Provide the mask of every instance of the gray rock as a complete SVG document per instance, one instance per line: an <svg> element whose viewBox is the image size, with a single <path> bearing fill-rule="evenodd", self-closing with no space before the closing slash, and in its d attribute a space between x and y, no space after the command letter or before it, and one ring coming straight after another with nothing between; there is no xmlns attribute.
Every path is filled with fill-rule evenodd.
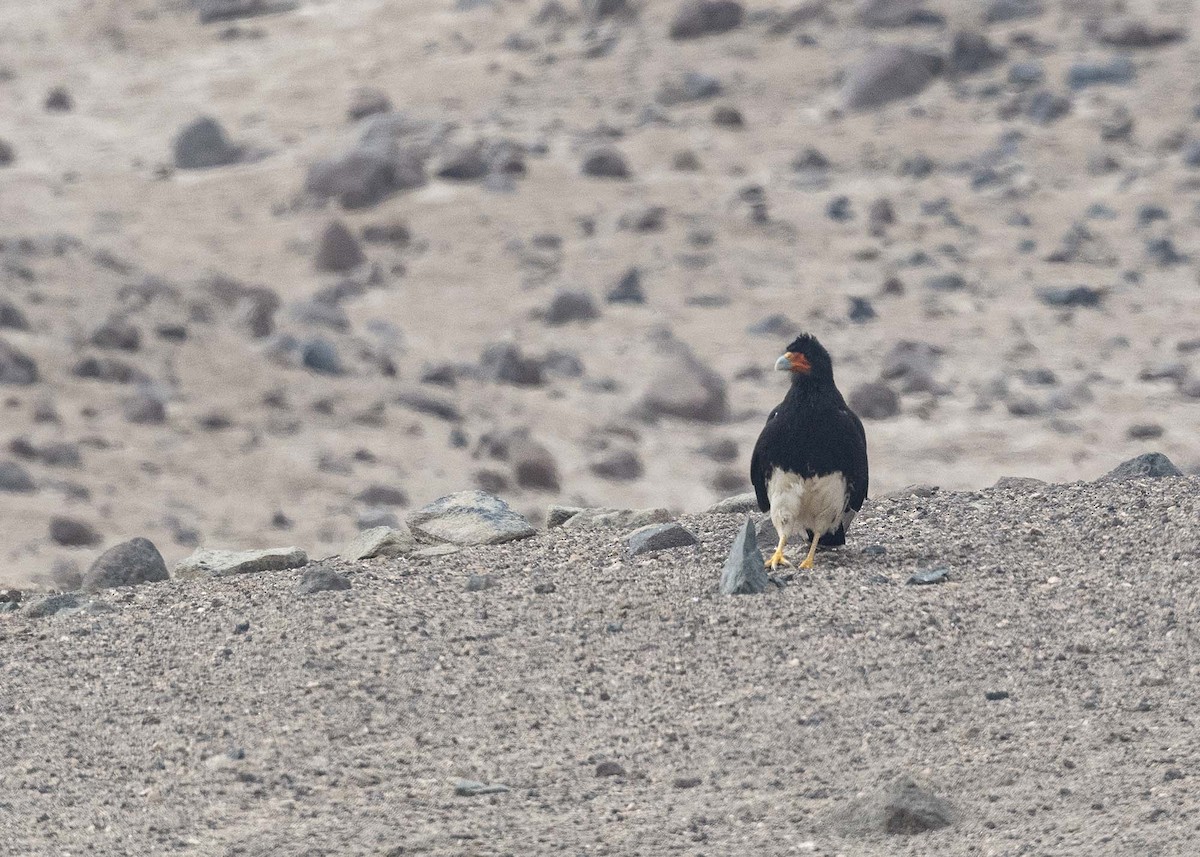
<svg viewBox="0 0 1200 857"><path fill-rule="evenodd" d="M149 383L150 379L146 374L129 363L112 357L87 357L82 359L70 370L76 377L108 383L126 384L135 383Z"/></svg>
<svg viewBox="0 0 1200 857"><path fill-rule="evenodd" d="M1137 71L1130 57L1118 56L1103 62L1084 62L1072 64L1068 70L1066 80L1068 87L1073 90L1078 90L1095 85L1120 85L1132 82Z"/></svg>
<svg viewBox="0 0 1200 857"><path fill-rule="evenodd" d="M721 594L732 595L756 594L765 591L769 582L762 556L758 547L757 536L753 519L748 515L734 540L722 571L719 586Z"/></svg>
<svg viewBox="0 0 1200 857"><path fill-rule="evenodd" d="M934 78L936 63L930 56L905 47L886 45L874 49L848 70L842 93L843 105L850 110L867 110L877 108L893 101L910 97L924 90Z"/></svg>
<svg viewBox="0 0 1200 857"><path fill-rule="evenodd" d="M672 348L672 360L654 375L639 400L638 410L648 418L669 417L711 423L722 422L728 418L729 412L726 383L718 374L703 364L685 347Z"/></svg>
<svg viewBox="0 0 1200 857"><path fill-rule="evenodd" d="M1038 290L1039 299L1048 306L1059 308L1094 308L1100 306L1107 290L1081 285L1081 286L1044 288Z"/></svg>
<svg viewBox="0 0 1200 857"><path fill-rule="evenodd" d="M247 18L292 11L298 7L298 3L293 0L197 0L194 4L198 10L200 24L231 21Z"/></svg>
<svg viewBox="0 0 1200 857"><path fill-rule="evenodd" d="M316 338L304 343L301 352L301 360L304 367L318 373L330 375L340 375L345 371L338 354L336 346L330 341L320 338Z"/></svg>
<svg viewBox="0 0 1200 857"><path fill-rule="evenodd" d="M1042 16L1044 9L1043 3L1039 0L990 0L984 8L983 19L985 23L998 23Z"/></svg>
<svg viewBox="0 0 1200 857"><path fill-rule="evenodd" d="M614 761L609 760L598 763L595 769L595 777L622 777L626 776L626 771L623 766Z"/></svg>
<svg viewBox="0 0 1200 857"><path fill-rule="evenodd" d="M874 28L893 28L910 26L937 25L945 22L941 15L926 8L923 0L864 0L858 6L858 20L864 26Z"/></svg>
<svg viewBox="0 0 1200 857"><path fill-rule="evenodd" d="M833 828L843 835L858 838L881 834L912 835L947 827L955 823L955 811L949 803L908 777L901 777L891 782L886 783L867 795L850 801L849 805L834 812L831 819Z"/></svg>
<svg viewBox="0 0 1200 857"><path fill-rule="evenodd" d="M947 73L952 76L964 76L980 72L999 64L1005 57L1004 51L993 46L985 36L979 33L964 31L955 34L947 64Z"/></svg>
<svg viewBox="0 0 1200 857"><path fill-rule="evenodd" d="M123 400L121 405L123 415L126 421L135 424L163 424L166 420L166 410L165 403L157 396L147 391L141 391Z"/></svg>
<svg viewBox="0 0 1200 857"><path fill-rule="evenodd" d="M0 298L0 328L22 331L29 331L29 322L23 311L9 298Z"/></svg>
<svg viewBox="0 0 1200 857"><path fill-rule="evenodd" d="M1044 70L1042 64L1036 61L1013 62L1008 71L1008 82L1014 86L1022 89L1040 85L1044 79Z"/></svg>
<svg viewBox="0 0 1200 857"><path fill-rule="evenodd" d="M718 96L722 91L722 85L717 77L695 71L687 71L680 75L671 76L663 80L656 97L657 102L664 106L672 106L709 99Z"/></svg>
<svg viewBox="0 0 1200 857"><path fill-rule="evenodd" d="M348 590L352 588L351 580L329 568L317 567L305 570L296 586L295 591L297 595L310 595L322 592Z"/></svg>
<svg viewBox="0 0 1200 857"><path fill-rule="evenodd" d="M0 339L0 384L24 386L36 383L39 378L37 366L34 360L30 357L4 341Z"/></svg>
<svg viewBox="0 0 1200 857"><path fill-rule="evenodd" d="M357 494L354 499L359 502L374 506L408 506L409 499L407 493L402 489L393 485L372 484Z"/></svg>
<svg viewBox="0 0 1200 857"><path fill-rule="evenodd" d="M588 321L598 318L600 314L590 294L582 291L568 290L560 290L553 297L544 317L546 324L556 326L579 321Z"/></svg>
<svg viewBox="0 0 1200 857"><path fill-rule="evenodd" d="M640 478L644 472L644 466L636 451L629 449L614 449L606 452L589 464L589 469L595 474L605 479L613 481L628 481Z"/></svg>
<svg viewBox="0 0 1200 857"><path fill-rule="evenodd" d="M581 171L585 176L601 178L622 179L627 179L630 175L628 164L623 154L615 148L610 146L602 146L593 149L586 153L581 164Z"/></svg>
<svg viewBox="0 0 1200 857"><path fill-rule="evenodd" d="M8 167L16 160L16 153L14 148L11 143L4 139L0 139L0 168Z"/></svg>
<svg viewBox="0 0 1200 857"><path fill-rule="evenodd" d="M481 145L477 145L453 147L443 154L434 170L435 176L446 180L467 182L481 180L489 173L489 167Z"/></svg>
<svg viewBox="0 0 1200 857"><path fill-rule="evenodd" d="M363 86L357 88L353 91L347 113L348 118L352 121L358 121L372 115L392 111L392 103L387 94L378 88L370 86Z"/></svg>
<svg viewBox="0 0 1200 857"><path fill-rule="evenodd" d="M848 319L852 322L862 324L877 318L877 314L871 301L867 298L856 296L850 296L848 299L850 305L847 314Z"/></svg>
<svg viewBox="0 0 1200 857"><path fill-rule="evenodd" d="M368 529L361 532L348 544L341 554L345 559L356 561L379 557L405 556L414 552L418 546L417 541L408 530L384 526Z"/></svg>
<svg viewBox="0 0 1200 857"><path fill-rule="evenodd" d="M1105 475L1101 480L1120 480L1142 478L1180 477L1184 475L1182 471L1172 463L1166 455L1156 452L1151 452L1140 455L1124 462Z"/></svg>
<svg viewBox="0 0 1200 857"><path fill-rule="evenodd" d="M641 283L641 276L638 268L634 267L628 270L611 290L606 294L606 300L610 303L622 303L641 304L645 302L645 296Z"/></svg>
<svg viewBox="0 0 1200 857"><path fill-rule="evenodd" d="M585 507L572 507L553 504L547 508L546 523L546 529L552 529L561 527L578 514L585 511Z"/></svg>
<svg viewBox="0 0 1200 857"><path fill-rule="evenodd" d="M17 462L9 460L0 461L0 491L15 493L33 492L37 487L25 467Z"/></svg>
<svg viewBox="0 0 1200 857"><path fill-rule="evenodd" d="M67 516L53 516L49 523L49 535L52 541L60 545L68 547L92 547L100 544L102 540L100 533L89 523L80 519Z"/></svg>
<svg viewBox="0 0 1200 857"><path fill-rule="evenodd" d="M900 413L900 399L896 392L885 382L869 382L860 385L851 392L848 402L852 410L863 420L880 420L890 418Z"/></svg>
<svg viewBox="0 0 1200 857"><path fill-rule="evenodd" d="M320 160L313 164L307 175L305 187L309 192L321 197L335 197L344 209L359 209L373 206L395 193L423 186L427 181L423 157L416 151L385 144L356 147L339 156Z"/></svg>
<svg viewBox="0 0 1200 857"><path fill-rule="evenodd" d="M133 352L140 348L141 340L140 328L126 320L113 318L100 325L93 333L90 339L90 343L99 348L121 350Z"/></svg>
<svg viewBox="0 0 1200 857"><path fill-rule="evenodd" d="M1046 90L1041 90L1031 95L1025 110L1025 115L1034 122L1041 125L1047 125L1067 115L1071 111L1072 103L1070 99Z"/></svg>
<svg viewBox="0 0 1200 857"><path fill-rule="evenodd" d="M1096 35L1101 43L1124 49L1142 49L1155 48L1179 42L1186 38L1186 32L1182 27L1160 26L1137 18L1120 18L1102 23Z"/></svg>
<svg viewBox="0 0 1200 857"><path fill-rule="evenodd" d="M514 511L501 498L476 490L460 492L443 497L424 507L409 513L406 522L415 535L433 540L460 545L496 544L529 537L536 532L526 519Z"/></svg>
<svg viewBox="0 0 1200 857"><path fill-rule="evenodd" d="M307 553L295 546L257 550L241 551L198 549L191 555L179 561L174 567L172 576L180 580L230 576L303 567L308 563Z"/></svg>
<svg viewBox="0 0 1200 857"><path fill-rule="evenodd" d="M732 130L742 130L745 126L745 121L741 112L736 108L730 105L719 105L713 109L712 118L713 124L720 127Z"/></svg>
<svg viewBox="0 0 1200 857"><path fill-rule="evenodd" d="M678 7L670 25L669 36L675 40L687 40L727 32L741 25L744 12L741 4L732 0L686 0Z"/></svg>
<svg viewBox="0 0 1200 857"><path fill-rule="evenodd" d="M747 492L722 499L705 510L705 514L741 514L757 512L758 508L757 498L754 492Z"/></svg>
<svg viewBox="0 0 1200 857"><path fill-rule="evenodd" d="M967 286L967 282L963 276L955 272L933 275L925 279L925 286L934 291L951 292L964 290Z"/></svg>
<svg viewBox="0 0 1200 857"><path fill-rule="evenodd" d="M74 612L79 610L86 601L84 597L75 593L65 593L45 597L31 602L26 608L23 614L30 618L44 618L60 612Z"/></svg>
<svg viewBox="0 0 1200 857"><path fill-rule="evenodd" d="M673 548L695 545L699 543L694 535L678 522L652 524L641 527L628 535L626 541L629 553L632 557Z"/></svg>
<svg viewBox="0 0 1200 857"><path fill-rule="evenodd" d="M93 592L103 589L169 580L169 574L162 555L152 542L142 537L136 538L113 546L98 557L83 577L82 588L86 591Z"/></svg>
<svg viewBox="0 0 1200 857"><path fill-rule="evenodd" d="M459 779L455 785L455 795L462 797L471 797L485 795L505 793L511 791L508 786L501 784L486 784L476 781L464 779Z"/></svg>
<svg viewBox="0 0 1200 857"><path fill-rule="evenodd" d="M176 167L182 169L201 169L217 167L235 163L241 158L242 150L231 143L221 125L212 117L200 117L187 125L177 133L173 144L174 162Z"/></svg>
<svg viewBox="0 0 1200 857"><path fill-rule="evenodd" d="M1049 484L1042 480L1030 477L1012 476L1006 476L997 480L993 487L996 489L1020 491L1025 492L1039 490Z"/></svg>
<svg viewBox="0 0 1200 857"><path fill-rule="evenodd" d="M644 509L619 509L604 507L597 507L573 510L568 507L556 507L563 510L560 515L568 511L574 512L565 518L561 526L565 529L581 529L610 527L627 529L671 521L671 514L665 509L660 508Z"/></svg>
<svg viewBox="0 0 1200 857"><path fill-rule="evenodd" d="M557 464L549 449L542 444L529 438L522 437L513 440L509 448L509 458L512 464L515 481L519 487L533 490L560 491L560 477Z"/></svg>
<svg viewBox="0 0 1200 857"><path fill-rule="evenodd" d="M372 506L358 511L355 517L355 524L361 531L381 527L399 528L400 524L399 518L393 510L383 507Z"/></svg>
<svg viewBox="0 0 1200 857"><path fill-rule="evenodd" d="M315 265L320 270L334 272L346 272L352 270L365 262L366 258L357 240L343 222L336 220L328 224L322 233L315 259Z"/></svg>
<svg viewBox="0 0 1200 857"><path fill-rule="evenodd" d="M546 380L542 362L535 358L525 356L517 345L509 343L503 343L486 347L480 357L481 368L485 378L518 386L541 386Z"/></svg>
<svg viewBox="0 0 1200 857"><path fill-rule="evenodd" d="M902 392L940 392L940 386L933 379L933 375L937 368L943 349L922 341L900 341L885 355L880 376L885 380L893 380L899 382Z"/></svg>
<svg viewBox="0 0 1200 857"><path fill-rule="evenodd" d="M906 582L907 585L932 585L947 582L950 578L950 572L948 568L944 567L937 567L921 570L913 574Z"/></svg>

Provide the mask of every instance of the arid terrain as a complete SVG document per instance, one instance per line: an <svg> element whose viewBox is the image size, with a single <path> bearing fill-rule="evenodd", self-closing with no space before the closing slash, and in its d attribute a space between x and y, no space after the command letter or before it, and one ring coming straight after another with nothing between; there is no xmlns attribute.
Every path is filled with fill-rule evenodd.
<svg viewBox="0 0 1200 857"><path fill-rule="evenodd" d="M8 2L0 3L0 363L5 422L0 514L5 577L11 583L70 581L106 546L140 534L175 562L198 545L234 548L286 541L325 556L357 532L448 492L478 485L500 494L537 522L550 502L695 511L746 487L748 455L765 413L784 392L772 362L797 328L815 332L832 351L840 385L866 415L876 491L922 482L973 490L1015 473L1058 481L1092 478L1146 448L1162 450L1187 473L1200 467L1197 104L1193 3L1074 2L746 4L734 21L685 15L677 3L404 0Z"/></svg>

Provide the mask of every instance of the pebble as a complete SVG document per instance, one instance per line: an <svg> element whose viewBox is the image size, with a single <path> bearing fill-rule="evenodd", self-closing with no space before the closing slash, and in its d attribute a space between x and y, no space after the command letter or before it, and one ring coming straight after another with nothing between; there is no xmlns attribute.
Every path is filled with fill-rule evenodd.
<svg viewBox="0 0 1200 857"><path fill-rule="evenodd" d="M312 595L320 592L348 590L352 588L351 580L329 568L316 567L305 570L295 588L296 595Z"/></svg>
<svg viewBox="0 0 1200 857"><path fill-rule="evenodd" d="M698 541L694 534L677 522L660 524L650 524L635 530L626 537L626 542L630 556L636 556L668 549L696 545Z"/></svg>
<svg viewBox="0 0 1200 857"><path fill-rule="evenodd" d="M218 167L236 163L241 157L242 153L240 148L232 144L218 121L210 117L200 117L183 127L177 134L173 143L174 165L180 169L204 169Z"/></svg>
<svg viewBox="0 0 1200 857"><path fill-rule="evenodd" d="M929 585L947 582L950 578L950 570L945 567L938 567L921 570L911 576L906 582L909 585Z"/></svg>

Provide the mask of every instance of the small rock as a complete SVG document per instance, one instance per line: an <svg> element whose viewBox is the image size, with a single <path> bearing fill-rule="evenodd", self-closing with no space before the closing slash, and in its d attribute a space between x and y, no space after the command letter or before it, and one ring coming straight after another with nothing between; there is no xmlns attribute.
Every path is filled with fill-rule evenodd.
<svg viewBox="0 0 1200 857"><path fill-rule="evenodd" d="M47 94L43 103L44 108L49 112L70 112L74 106L74 101L69 91L64 86L54 86Z"/></svg>
<svg viewBox="0 0 1200 857"><path fill-rule="evenodd" d="M561 526L566 529L613 528L630 529L657 523L669 523L672 517L666 509L659 508L647 509L617 509L601 507L572 510L568 507L550 507L551 515L558 509L572 512L563 522Z"/></svg>
<svg viewBox="0 0 1200 857"><path fill-rule="evenodd" d="M1044 71L1041 63L1034 61L1014 62L1010 67L1008 73L1008 83L1023 89L1039 85L1044 81Z"/></svg>
<svg viewBox="0 0 1200 857"><path fill-rule="evenodd" d="M0 138L0 168L8 167L15 161L16 157L15 149L10 142Z"/></svg>
<svg viewBox="0 0 1200 857"><path fill-rule="evenodd" d="M526 519L515 512L499 497L480 491L465 491L443 497L424 507L409 513L405 522L416 535L438 541L461 545L495 544L530 537L536 532Z"/></svg>
<svg viewBox="0 0 1200 857"><path fill-rule="evenodd" d="M628 535L626 540L630 556L637 556L662 550L699 544L696 537L684 527L676 522L661 524L652 524L638 529Z"/></svg>
<svg viewBox="0 0 1200 857"><path fill-rule="evenodd" d="M1135 76L1135 67L1130 57L1118 56L1104 62L1084 62L1072 64L1068 70L1066 80L1068 87L1073 90L1079 90L1090 86L1107 84L1120 85L1132 82Z"/></svg>
<svg viewBox="0 0 1200 857"><path fill-rule="evenodd" d="M132 352L136 351L140 348L141 340L140 330L137 326L124 320L114 318L107 321L95 330L90 339L91 344L99 348L122 350Z"/></svg>
<svg viewBox="0 0 1200 857"><path fill-rule="evenodd" d="M295 589L296 595L311 595L319 592L348 590L352 588L351 580L329 568L317 567L305 570Z"/></svg>
<svg viewBox="0 0 1200 857"><path fill-rule="evenodd" d="M762 557L758 547L757 535L753 520L748 514L734 541L723 568L718 590L724 595L755 594L765 591L769 582Z"/></svg>
<svg viewBox="0 0 1200 857"><path fill-rule="evenodd" d="M489 166L480 145L452 148L444 154L434 172L437 177L448 180L465 182L481 180L489 173Z"/></svg>
<svg viewBox="0 0 1200 857"><path fill-rule="evenodd" d="M92 547L100 544L102 540L100 533L90 524L82 520L66 516L53 516L49 523L49 534L52 541L60 545L68 547Z"/></svg>
<svg viewBox="0 0 1200 857"><path fill-rule="evenodd" d="M201 169L217 167L236 163L242 156L241 148L231 144L223 128L216 120L209 117L200 117L187 125L176 135L173 145L175 167L182 169Z"/></svg>
<svg viewBox="0 0 1200 857"><path fill-rule="evenodd" d="M985 699L988 701L1002 701L1010 698L1010 692L1003 690L985 691Z"/></svg>
<svg viewBox="0 0 1200 857"><path fill-rule="evenodd" d="M1049 306L1060 308L1094 308L1100 305L1105 295L1105 290L1081 285L1082 286L1047 288L1039 289L1038 294L1041 301Z"/></svg>
<svg viewBox="0 0 1200 857"><path fill-rule="evenodd" d="M628 481L640 478L644 472L644 467L640 458L635 451L627 449L613 449L590 463L589 468L593 473L606 479L614 481Z"/></svg>
<svg viewBox="0 0 1200 857"><path fill-rule="evenodd" d="M1039 490L1047 485L1045 481L1031 477L1007 476L997 480L993 487L997 489L1008 490L1013 490L1026 492Z"/></svg>
<svg viewBox="0 0 1200 857"><path fill-rule="evenodd" d="M44 597L30 603L23 613L29 618L44 618L60 612L71 612L79 610L86 601L81 595L74 593L65 593Z"/></svg>
<svg viewBox="0 0 1200 857"><path fill-rule="evenodd" d="M945 21L940 14L926 9L923 0L864 0L859 4L857 16L860 23L864 26L874 28L894 28L925 25L940 25Z"/></svg>
<svg viewBox="0 0 1200 857"><path fill-rule="evenodd" d="M551 582L546 582L542 583L534 584L533 590L535 594L552 594L556 592L557 588L555 584Z"/></svg>
<svg viewBox="0 0 1200 857"><path fill-rule="evenodd" d="M629 269L616 284L606 295L606 300L610 303L622 303L641 304L645 302L645 295L642 288L639 269L635 267Z"/></svg>
<svg viewBox="0 0 1200 857"><path fill-rule="evenodd" d="M408 530L384 526L363 530L353 539L341 553L344 558L351 561L356 561L378 557L407 556L417 549L417 541Z"/></svg>
<svg viewBox="0 0 1200 857"><path fill-rule="evenodd" d="M359 502L373 506L407 506L409 501L407 493L403 489L390 485L373 484L358 493L354 499Z"/></svg>
<svg viewBox="0 0 1200 857"><path fill-rule="evenodd" d="M852 296L848 298L850 306L847 316L851 322L858 323L864 323L874 319L878 316L870 300L866 298L857 296Z"/></svg>
<svg viewBox="0 0 1200 857"><path fill-rule="evenodd" d="M336 220L326 226L321 236L315 259L316 266L319 270L342 273L352 270L365 262L366 258L357 240L343 222Z"/></svg>
<svg viewBox="0 0 1200 857"><path fill-rule="evenodd" d="M925 280L925 286L929 289L935 291L948 292L961 291L967 288L967 283L964 277L957 273L952 273L933 275L929 277Z"/></svg>
<svg viewBox="0 0 1200 857"><path fill-rule="evenodd" d="M986 4L983 14L984 23L998 23L1042 16L1044 9L1043 3L1039 0L991 0Z"/></svg>
<svg viewBox="0 0 1200 857"><path fill-rule="evenodd" d="M163 557L155 545L147 539L138 537L111 547L98 557L84 576L82 582L82 589L91 592L109 588L138 585L149 582L168 581L169 575Z"/></svg>
<svg viewBox="0 0 1200 857"><path fill-rule="evenodd" d="M37 487L26 469L17 462L9 460L0 461L0 491L15 493L25 493L34 491Z"/></svg>
<svg viewBox="0 0 1200 857"><path fill-rule="evenodd" d="M714 125L732 130L742 130L745 126L744 118L739 110L729 105L720 105L714 108L712 115L712 121Z"/></svg>
<svg viewBox="0 0 1200 857"><path fill-rule="evenodd" d="M626 772L622 765L614 761L604 761L597 764L595 771L595 776L599 778L602 777L622 777L626 776Z"/></svg>
<svg viewBox="0 0 1200 857"><path fill-rule="evenodd" d="M483 575L471 574L468 579L464 590L468 592L476 592L497 587L499 585L491 575Z"/></svg>
<svg viewBox="0 0 1200 857"><path fill-rule="evenodd" d="M714 461L721 462L729 462L734 461L738 458L739 450L737 442L729 438L717 438L696 449L698 453Z"/></svg>
<svg viewBox="0 0 1200 857"><path fill-rule="evenodd" d="M585 155L581 165L581 172L587 176L600 178L627 179L630 175L629 167L625 158L618 150L612 147L599 147L592 150Z"/></svg>
<svg viewBox="0 0 1200 857"><path fill-rule="evenodd" d="M890 386L883 382L869 382L860 385L852 391L848 399L848 403L853 411L861 418L867 420L878 420L890 418L900 413L900 398Z"/></svg>
<svg viewBox="0 0 1200 857"><path fill-rule="evenodd" d="M148 392L141 392L123 400L121 404L123 415L126 421L133 424L150 425L163 424L166 420L166 408L164 402L156 396Z"/></svg>
<svg viewBox="0 0 1200 857"><path fill-rule="evenodd" d="M504 343L486 347L480 357L480 362L484 376L489 379L519 386L539 386L545 383L545 375L541 361L531 357L526 357L515 344Z"/></svg>
<svg viewBox="0 0 1200 857"><path fill-rule="evenodd" d="M511 443L509 450L509 458L512 464L515 480L520 487L533 490L560 491L560 477L556 461L551 453L543 444L528 438L518 438Z"/></svg>
<svg viewBox="0 0 1200 857"><path fill-rule="evenodd" d="M306 190L320 197L336 197L344 209L358 209L374 206L394 193L421 187L427 180L423 157L414 151L397 149L391 147L359 146L339 156L318 161L309 169L305 186Z"/></svg>
<svg viewBox="0 0 1200 857"><path fill-rule="evenodd" d="M743 8L741 3L730 0L685 0L678 8L670 24L669 37L675 40L685 40L727 32L741 25L743 17Z"/></svg>
<svg viewBox="0 0 1200 857"><path fill-rule="evenodd" d="M664 106L672 106L699 101L715 97L721 94L722 86L718 78L696 71L688 71L680 75L666 78L660 86L656 99L658 103Z"/></svg>
<svg viewBox="0 0 1200 857"><path fill-rule="evenodd" d="M392 102L385 92L377 88L369 86L355 88L352 94L350 104L347 110L348 118L352 121L358 121L371 115L379 113L385 113L392 110Z"/></svg>
<svg viewBox="0 0 1200 857"><path fill-rule="evenodd" d="M1156 48L1181 41L1187 36L1184 28L1168 26L1157 26L1146 21L1132 18L1121 18L1106 22L1100 26L1097 37L1100 42L1119 48L1130 49L1139 49Z"/></svg>
<svg viewBox="0 0 1200 857"><path fill-rule="evenodd" d="M1131 425L1126 431L1126 437L1133 440L1143 440L1156 439L1162 437L1165 431L1161 425L1153 423L1142 423Z"/></svg>
<svg viewBox="0 0 1200 857"><path fill-rule="evenodd" d="M549 325L555 326L578 321L588 321L599 317L599 312L591 296L587 292L567 290L561 290L554 295L545 315L545 322Z"/></svg>
<svg viewBox="0 0 1200 857"><path fill-rule="evenodd" d="M39 375L36 363L32 358L0 339L0 384L25 386L38 382Z"/></svg>
<svg viewBox="0 0 1200 857"><path fill-rule="evenodd" d="M304 551L294 547L238 551L199 549L175 565L172 576L180 580L229 576L304 567L309 561Z"/></svg>
<svg viewBox="0 0 1200 857"><path fill-rule="evenodd" d="M23 311L11 300L7 298L0 298L0 327L20 331L28 331L30 327L28 320Z"/></svg>
<svg viewBox="0 0 1200 857"><path fill-rule="evenodd" d="M1001 62L1005 55L1003 50L994 47L983 34L972 32L959 32L955 34L947 64L947 73L952 76L965 76L983 71Z"/></svg>
<svg viewBox="0 0 1200 857"><path fill-rule="evenodd" d="M920 570L914 574L906 581L907 585L929 585L947 582L950 578L950 572L948 568L944 567L937 567L935 568Z"/></svg>
<svg viewBox="0 0 1200 857"><path fill-rule="evenodd" d="M752 491L725 498L705 509L705 514L744 514L758 511L757 497Z"/></svg>
<svg viewBox="0 0 1200 857"><path fill-rule="evenodd" d="M339 357L336 346L328 340L317 338L304 343L301 354L302 366L318 373L330 375L340 375L345 371Z"/></svg>
<svg viewBox="0 0 1200 857"><path fill-rule="evenodd" d="M1041 125L1047 125L1065 116L1070 112L1072 104L1069 98L1055 94L1047 90L1036 91L1030 98L1025 109L1025 115L1034 122Z"/></svg>
<svg viewBox="0 0 1200 857"><path fill-rule="evenodd" d="M852 800L847 806L834 812L833 819L834 825L841 833L855 838L880 834L913 835L950 826L955 820L955 812L948 803L908 777L901 777L882 786L866 796Z"/></svg>
<svg viewBox="0 0 1200 857"><path fill-rule="evenodd" d="M461 779L455 783L455 795L462 797L472 797L484 795L505 793L511 791L508 786L501 784L485 784L481 782L471 780Z"/></svg>
<svg viewBox="0 0 1200 857"><path fill-rule="evenodd" d="M1138 478L1149 478L1180 477L1184 475L1163 453L1152 452L1140 455L1119 465L1099 480L1120 480Z"/></svg>
<svg viewBox="0 0 1200 857"><path fill-rule="evenodd" d="M82 359L70 370L76 377L110 383L127 384L138 382L143 383L148 383L150 379L143 372L127 362L111 357L88 357Z"/></svg>
<svg viewBox="0 0 1200 857"><path fill-rule="evenodd" d="M842 92L843 105L849 110L865 110L877 108L892 101L913 96L925 89L933 79L936 63L930 56L904 47L888 45L874 49L848 70Z"/></svg>

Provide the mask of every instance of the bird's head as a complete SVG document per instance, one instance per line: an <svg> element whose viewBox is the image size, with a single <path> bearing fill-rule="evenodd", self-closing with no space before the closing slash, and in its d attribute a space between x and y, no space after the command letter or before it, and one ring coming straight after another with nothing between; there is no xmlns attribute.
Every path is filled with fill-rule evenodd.
<svg viewBox="0 0 1200 857"><path fill-rule="evenodd" d="M816 338L806 333L799 336L789 344L784 354L777 359L775 369L790 372L794 383L806 380L824 380L832 382L833 378L832 362L829 354Z"/></svg>

